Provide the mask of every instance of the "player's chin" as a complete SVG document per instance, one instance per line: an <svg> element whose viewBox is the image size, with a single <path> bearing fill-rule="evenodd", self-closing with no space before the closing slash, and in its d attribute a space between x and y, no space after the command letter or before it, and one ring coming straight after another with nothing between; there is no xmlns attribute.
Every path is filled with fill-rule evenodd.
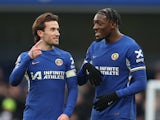
<svg viewBox="0 0 160 120"><path fill-rule="evenodd" d="M99 42L105 38L97 37L96 36L96 40L94 41Z"/></svg>
<svg viewBox="0 0 160 120"><path fill-rule="evenodd" d="M55 43L52 45L56 46L59 46L59 42Z"/></svg>

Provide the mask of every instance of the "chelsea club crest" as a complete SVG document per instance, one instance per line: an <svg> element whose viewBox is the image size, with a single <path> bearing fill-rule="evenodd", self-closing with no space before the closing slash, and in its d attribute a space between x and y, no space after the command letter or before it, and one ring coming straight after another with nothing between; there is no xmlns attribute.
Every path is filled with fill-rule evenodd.
<svg viewBox="0 0 160 120"><path fill-rule="evenodd" d="M119 58L119 54L117 53L113 53L111 56L112 60L117 60Z"/></svg>
<svg viewBox="0 0 160 120"><path fill-rule="evenodd" d="M61 66L63 64L63 60L59 58L58 57L55 61L55 63L57 66Z"/></svg>

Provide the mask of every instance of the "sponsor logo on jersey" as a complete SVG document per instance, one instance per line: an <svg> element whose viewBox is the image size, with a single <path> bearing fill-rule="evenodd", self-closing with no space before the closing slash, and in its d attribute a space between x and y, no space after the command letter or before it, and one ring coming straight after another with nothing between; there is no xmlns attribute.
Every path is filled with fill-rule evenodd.
<svg viewBox="0 0 160 120"><path fill-rule="evenodd" d="M137 54L136 58L144 57L143 56L141 48L140 50L136 50L135 53Z"/></svg>
<svg viewBox="0 0 160 120"><path fill-rule="evenodd" d="M65 73L64 71L42 71L44 72L40 71L38 71L35 73L31 72L31 76L32 80L37 80L35 79L40 80L45 79L43 80L48 79L52 79L50 80L55 79L64 79Z"/></svg>
<svg viewBox="0 0 160 120"><path fill-rule="evenodd" d="M97 69L100 70L103 75L114 75L118 76L119 74L119 67L115 67L103 66L96 66Z"/></svg>
<svg viewBox="0 0 160 120"><path fill-rule="evenodd" d="M141 49L137 50L135 50L135 54L137 54L136 57L136 63L143 62L144 62L143 53Z"/></svg>
<svg viewBox="0 0 160 120"><path fill-rule="evenodd" d="M63 60L59 58L58 57L55 61L55 63L58 67L59 66L63 65Z"/></svg>
<svg viewBox="0 0 160 120"><path fill-rule="evenodd" d="M112 60L117 60L119 58L119 54L117 53L113 53L111 56Z"/></svg>

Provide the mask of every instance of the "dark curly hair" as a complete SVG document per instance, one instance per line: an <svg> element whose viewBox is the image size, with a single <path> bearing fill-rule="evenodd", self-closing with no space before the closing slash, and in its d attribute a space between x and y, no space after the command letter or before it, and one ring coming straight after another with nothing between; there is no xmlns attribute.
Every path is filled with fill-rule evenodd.
<svg viewBox="0 0 160 120"><path fill-rule="evenodd" d="M102 14L106 16L107 18L107 19L111 20L117 24L119 26L121 23L121 17L119 13L115 10L114 10L111 8L105 8L100 10L96 13L98 14Z"/></svg>

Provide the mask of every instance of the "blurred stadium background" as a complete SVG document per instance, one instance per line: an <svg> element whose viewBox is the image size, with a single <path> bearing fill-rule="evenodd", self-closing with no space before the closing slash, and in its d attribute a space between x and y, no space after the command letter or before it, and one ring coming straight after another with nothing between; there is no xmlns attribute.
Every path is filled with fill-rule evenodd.
<svg viewBox="0 0 160 120"><path fill-rule="evenodd" d="M12 87L8 85L8 79L9 75L13 68L16 60L19 54L24 51L29 50L33 44L33 39L31 31L31 27L34 20L40 14L44 12L52 12L60 16L60 20L59 22L60 26L60 31L61 35L60 40L60 48L71 52L75 60L77 69L79 69L85 55L87 49L90 44L94 39L94 31L92 30L93 24L93 18L95 13L100 9L107 7L111 7L117 10L121 14L122 20L122 24L120 27L121 32L134 38L141 46L144 52L147 68L147 72L148 82L151 78L154 81L160 80L160 36L159 38L160 32L160 0L13 0L0 0L0 36L1 40L0 47L0 102L1 103L0 110L0 118L4 117L5 115L9 116L10 115L2 112L10 110L13 116L10 120L21 120L24 104L26 92L26 80L18 87ZM91 102L93 97L94 88L87 84L87 85L79 88L80 91L78 101L73 115L72 120L89 120L91 106ZM136 96L137 102L137 120L145 120L146 100L146 91ZM160 116L156 118L149 120L160 120ZM6 106L6 101L9 102L10 107ZM8 100L8 98L12 98L12 100ZM157 112L156 116L160 115ZM158 110L160 109L160 107L156 109Z"/></svg>

